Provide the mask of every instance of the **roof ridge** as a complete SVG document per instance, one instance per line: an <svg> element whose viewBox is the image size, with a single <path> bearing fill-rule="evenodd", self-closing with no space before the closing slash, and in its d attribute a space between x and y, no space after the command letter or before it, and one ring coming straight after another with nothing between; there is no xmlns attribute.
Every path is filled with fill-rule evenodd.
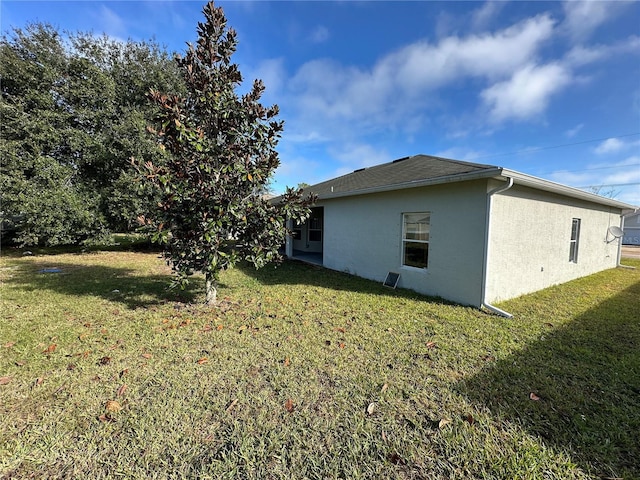
<svg viewBox="0 0 640 480"><path fill-rule="evenodd" d="M497 165L478 163L460 160L437 156L433 155L421 154L416 154L411 157L418 157L418 156L436 159L458 164L476 167L497 168L503 168Z"/></svg>

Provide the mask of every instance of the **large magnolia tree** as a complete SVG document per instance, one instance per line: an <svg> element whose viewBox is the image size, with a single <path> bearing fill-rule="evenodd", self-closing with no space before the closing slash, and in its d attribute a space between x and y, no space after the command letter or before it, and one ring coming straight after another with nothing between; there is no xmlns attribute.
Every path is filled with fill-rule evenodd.
<svg viewBox="0 0 640 480"><path fill-rule="evenodd" d="M264 196L269 179L280 162L275 149L284 123L277 120L278 106L265 107L259 102L265 86L257 79L248 94L240 95L236 92L242 81L241 73L231 59L237 44L235 31L228 27L223 10L210 2L203 9L205 21L198 24L198 40L195 46L190 44L185 56L177 60L185 80L188 93L184 96L151 91L150 98L161 108L154 129L160 148L166 155L165 162L139 162L141 174L161 193L156 214L141 220L156 231L156 238L165 244L165 257L176 275L175 284L184 287L193 273L203 272L206 280L206 302L211 304L216 302L216 289L220 272L231 267L240 260L246 260L257 268L280 258L278 250L284 243L287 232L285 220L304 221L310 213L309 207L314 199L310 196L302 198L302 190L288 189L277 204L267 201Z"/></svg>

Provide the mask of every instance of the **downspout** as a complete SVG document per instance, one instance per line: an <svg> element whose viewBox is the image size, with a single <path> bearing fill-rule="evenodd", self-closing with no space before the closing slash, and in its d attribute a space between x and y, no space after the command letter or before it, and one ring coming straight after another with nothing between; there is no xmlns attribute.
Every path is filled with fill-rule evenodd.
<svg viewBox="0 0 640 480"><path fill-rule="evenodd" d="M627 269L636 269L636 267L627 265L622 265L621 261L622 253L622 237L618 239L617 259L616 266L620 268ZM623 230L627 215L631 215L637 213L639 209L635 208L632 212L625 215L621 215L621 220L620 229Z"/></svg>
<svg viewBox="0 0 640 480"><path fill-rule="evenodd" d="M491 229L491 208L493 195L503 192L509 189L513 186L513 177L507 177L507 184L496 188L487 193L486 218L486 228L485 233L483 271L482 280L482 302L481 306L501 316L512 319L513 315L490 304L486 299L488 278L487 280L488 271L489 249L489 244L491 237L490 233Z"/></svg>

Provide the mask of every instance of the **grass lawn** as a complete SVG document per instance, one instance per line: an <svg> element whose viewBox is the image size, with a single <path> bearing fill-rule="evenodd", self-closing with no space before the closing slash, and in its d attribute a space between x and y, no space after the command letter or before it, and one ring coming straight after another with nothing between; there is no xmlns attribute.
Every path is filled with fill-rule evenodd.
<svg viewBox="0 0 640 480"><path fill-rule="evenodd" d="M501 304L515 318L506 319L403 291L394 291L352 276L292 262L258 271L242 268L224 273L216 309L196 303L203 298L203 282L197 279L187 292L165 291L170 272L156 253L106 251L21 257L4 254L0 262L0 478L178 478L317 479L494 478L515 479L640 478L640 270L614 269ZM46 269L60 269L60 273L41 273ZM640 260L624 262L640 268Z"/></svg>

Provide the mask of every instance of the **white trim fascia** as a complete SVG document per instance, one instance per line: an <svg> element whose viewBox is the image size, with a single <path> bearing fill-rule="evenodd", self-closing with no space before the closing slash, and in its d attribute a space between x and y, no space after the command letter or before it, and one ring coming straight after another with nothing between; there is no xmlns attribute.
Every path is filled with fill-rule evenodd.
<svg viewBox="0 0 640 480"><path fill-rule="evenodd" d="M481 179L494 178L505 181L509 178L513 178L515 184L529 187L598 204L622 209L624 214L637 211L639 207L613 199L594 194L578 189L530 175L500 167L495 167L462 174L454 174L445 176L367 188L319 195L318 201L398 190L466 181Z"/></svg>
<svg viewBox="0 0 640 480"><path fill-rule="evenodd" d="M506 169L502 169L502 176L513 178L516 184L526 186L545 191L571 197L576 198L595 203L632 211L638 209L638 207L613 199L590 193L579 189L554 182L537 177Z"/></svg>
<svg viewBox="0 0 640 480"><path fill-rule="evenodd" d="M319 195L318 201L337 198L384 192L412 188L473 180L480 179L489 178L501 175L503 169L499 167L461 174L456 174L427 179L423 179L395 184L372 187L358 190L352 190L344 192L339 192ZM313 189L308 191L313 193Z"/></svg>

